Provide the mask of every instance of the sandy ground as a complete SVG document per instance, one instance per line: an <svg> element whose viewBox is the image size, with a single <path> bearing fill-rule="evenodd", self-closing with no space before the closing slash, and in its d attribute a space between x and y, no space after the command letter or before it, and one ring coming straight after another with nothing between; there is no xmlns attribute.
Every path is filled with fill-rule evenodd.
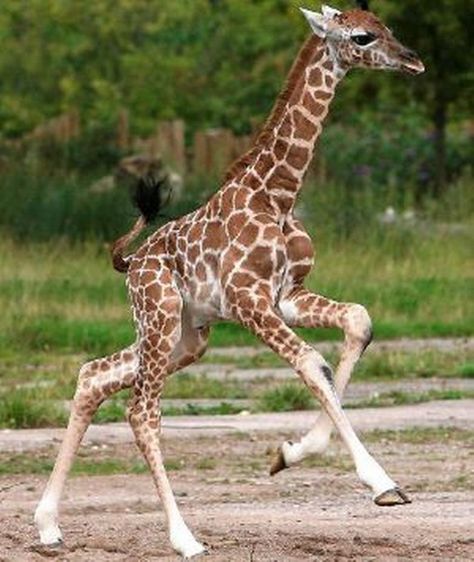
<svg viewBox="0 0 474 562"><path fill-rule="evenodd" d="M186 418L168 421L164 434L165 457L176 461L170 475L182 512L198 538L208 546L209 554L205 559L211 561L399 560L474 560L474 444L463 437L436 440L428 437L416 443L401 439L370 439L369 448L390 473L412 495L413 505L383 508L375 506L355 475L349 458L340 442L334 441L327 455L269 478L270 452L285 438L295 438L313 419L311 412L267 415L222 417L209 419ZM91 476L70 478L60 514L66 545L59 551L52 552L39 547L32 523L32 514L46 480L43 476L6 476L0 476L0 561L40 561L51 557L66 561L141 561L176 560L166 538L163 518L150 477L146 475ZM451 426L474 430L474 401L465 400L372 410L356 410L348 412L356 427L365 433L374 429ZM130 435L123 424L92 429L81 451L81 459L133 458L137 455ZM60 432L53 430L0 433L0 451L22 451L37 456L54 457Z"/></svg>

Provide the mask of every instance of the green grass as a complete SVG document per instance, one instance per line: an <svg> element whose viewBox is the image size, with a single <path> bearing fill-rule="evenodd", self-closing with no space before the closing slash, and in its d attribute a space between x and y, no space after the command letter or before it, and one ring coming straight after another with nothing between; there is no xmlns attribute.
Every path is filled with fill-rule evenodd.
<svg viewBox="0 0 474 562"><path fill-rule="evenodd" d="M300 383L284 383L272 389L263 392L259 398L256 408L258 411L269 412L282 412L314 409L315 402L311 395L304 385Z"/></svg>
<svg viewBox="0 0 474 562"><path fill-rule="evenodd" d="M450 352L434 350L406 351L382 351L378 353L367 352L357 366L353 380L359 381L384 380L396 380L402 378L459 377L464 378L472 378L474 374L474 354L471 350L461 350ZM204 357L203 362L210 365L215 364L231 365L235 368L246 369L289 367L286 363L274 353L265 351L252 355L237 356L219 355L218 351ZM334 351L325 355L326 359L334 366L338 363L338 355Z"/></svg>
<svg viewBox="0 0 474 562"><path fill-rule="evenodd" d="M449 442L455 442L469 444L474 442L474 431L454 427L419 427L415 426L401 430L373 430L368 432L364 432L363 437L365 442L379 443L383 441L387 441L393 443L405 443L417 445L434 443L435 444L441 444Z"/></svg>
<svg viewBox="0 0 474 562"><path fill-rule="evenodd" d="M230 380L228 381L216 380L209 378L205 375L192 375L184 372L169 378L166 384L164 392L164 398L173 399L173 398L182 399L202 398L213 399L232 399L249 398L244 384Z"/></svg>
<svg viewBox="0 0 474 562"><path fill-rule="evenodd" d="M0 427L16 428L65 426L67 413L63 402L74 396L78 366L85 358L75 355L58 355L51 352L36 352L24 357L12 354L0 365ZM163 398L189 400L187 404L180 406L165 405L164 412L167 416L186 415L222 415L239 413L243 407L228 402L234 399L247 399L253 401L252 411L290 411L316 408L317 403L302 383L277 381L269 377L240 381L231 379L214 380L203 374L195 375L182 373L168 379ZM424 351L415 353L395 352L369 354L364 358L353 377L353 381L393 381L407 379L436 377L472 377L472 352L462 351L457 353L447 352ZM473 392L447 389L421 393L389 392L365 400L349 403L349 407L380 407L416 403L437 400L472 398ZM101 406L94 418L94 423L107 423L124 421L126 404L130 391L126 390L117 394ZM276 363L273 355L266 353L241 359L221 357L239 367L258 365L267 367ZM192 402L196 399L220 400L217 405L197 405Z"/></svg>
<svg viewBox="0 0 474 562"><path fill-rule="evenodd" d="M471 250L474 240L471 230L459 233L430 233L390 232L385 234L355 233L353 239L343 242L324 237L325 231L316 233L317 266L308 279L308 288L339 300L362 303L367 306L374 321L375 334L378 339L398 337L468 336L473 334L474 305L471 297L474 286L474 262ZM16 243L3 236L0 243L0 304L2 311L0 322L0 352L58 350L101 355L123 347L133 341L134 335L123 277L112 270L107 250L101 243L78 243L74 245L60 241L25 245ZM212 346L255 344L257 340L245 330L233 324L224 323L214 326L210 340ZM303 337L313 340L342 339L338 330L301 330Z"/></svg>
<svg viewBox="0 0 474 562"><path fill-rule="evenodd" d="M33 393L16 391L10 396L0 395L0 428L8 428L15 429L65 426L68 418L67 410L56 401L42 399ZM281 383L272 388L258 393L251 409L253 413L266 412L284 412L319 409L319 405L306 388L300 383ZM473 390L432 390L421 393L394 391L383 393L371 398L347 403L345 408L368 408L415 404L439 400L474 399ZM162 410L164 416L234 415L242 412L242 407L229 402L223 401L215 405L204 405L194 404L190 402L182 406L165 405ZM113 399L102 405L94 416L93 423L112 423L126 421L126 400Z"/></svg>
<svg viewBox="0 0 474 562"><path fill-rule="evenodd" d="M439 400L451 400L474 399L474 391L446 389L448 390L432 390L425 392L418 393L398 391L391 391L386 393L382 393L375 397L355 402L350 402L346 404L345 408L359 408L382 407L417 404Z"/></svg>
<svg viewBox="0 0 474 562"><path fill-rule="evenodd" d="M229 415L241 413L242 408L224 401L217 405L202 406L191 403L186 404L182 406L171 406L165 405L162 409L163 416L189 416L212 415ZM118 400L112 400L101 406L94 418L94 423L111 423L124 421L126 418L126 403Z"/></svg>
<svg viewBox="0 0 474 562"><path fill-rule="evenodd" d="M0 428L22 429L27 428L54 427L66 425L67 417L67 412L57 404L43 400L39 400L32 394L28 392L13 391L7 394L0 394Z"/></svg>
<svg viewBox="0 0 474 562"><path fill-rule="evenodd" d="M99 459L89 458L76 458L71 471L71 476L104 476L118 474L148 474L149 470L145 463L140 460L125 459L112 457ZM15 454L11 455L3 454L0 458L0 475L25 474L31 474L46 475L50 474L54 464L54 454L50 454L42 453L34 455L27 453L25 454ZM182 469L182 463L176 459L170 459L165 462L165 466L168 471L176 471Z"/></svg>
<svg viewBox="0 0 474 562"><path fill-rule="evenodd" d="M182 407L168 406L163 407L163 415L168 416L189 416L212 415L229 415L238 414L242 411L242 407L237 406L229 402L224 401L217 405L201 406L190 403Z"/></svg>

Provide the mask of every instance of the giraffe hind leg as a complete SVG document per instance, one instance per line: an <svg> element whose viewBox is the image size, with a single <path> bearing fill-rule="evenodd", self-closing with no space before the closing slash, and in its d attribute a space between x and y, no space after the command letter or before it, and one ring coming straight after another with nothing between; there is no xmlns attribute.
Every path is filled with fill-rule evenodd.
<svg viewBox="0 0 474 562"><path fill-rule="evenodd" d="M80 369L76 391L72 405L68 426L57 457L54 468L40 502L35 513L35 522L39 530L41 542L46 545L54 546L62 543L62 536L58 523L58 508L64 485L76 452L91 421L100 404L110 396L118 391L132 386L135 378L138 364L138 357L134 345L109 357L87 363Z"/></svg>
<svg viewBox="0 0 474 562"><path fill-rule="evenodd" d="M138 367L138 357L136 344L109 357L85 363L80 370L69 423L51 476L35 514L35 521L40 533L40 539L43 544L53 547L62 544L62 536L58 523L58 507L64 485L75 455L90 422L101 403L118 391L132 387L135 381ZM207 345L208 329L195 330L191 327L189 318L184 317L182 337L173 354L173 364L169 368L173 372L186 366L198 359L204 352Z"/></svg>

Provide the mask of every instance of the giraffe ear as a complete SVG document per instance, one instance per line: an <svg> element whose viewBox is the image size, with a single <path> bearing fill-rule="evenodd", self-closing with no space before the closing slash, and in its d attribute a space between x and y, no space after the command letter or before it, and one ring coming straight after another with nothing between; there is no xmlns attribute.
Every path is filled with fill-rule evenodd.
<svg viewBox="0 0 474 562"><path fill-rule="evenodd" d="M331 19L338 15L340 15L342 12L329 6L323 4L322 9L322 13L326 18L330 18Z"/></svg>
<svg viewBox="0 0 474 562"><path fill-rule="evenodd" d="M314 33L318 36L322 38L326 37L327 25L326 19L324 15L302 8L300 9L308 21Z"/></svg>

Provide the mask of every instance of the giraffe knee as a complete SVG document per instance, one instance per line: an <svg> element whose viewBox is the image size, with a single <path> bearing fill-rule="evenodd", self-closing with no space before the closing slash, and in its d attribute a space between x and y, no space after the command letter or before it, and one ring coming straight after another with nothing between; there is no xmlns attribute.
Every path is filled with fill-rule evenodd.
<svg viewBox="0 0 474 562"><path fill-rule="evenodd" d="M322 355L315 350L312 350L305 353L298 361L296 367L298 373L302 376L305 383L310 389L314 391L319 395L320 391L321 382L324 381L328 383L330 388L334 390L334 382L333 371Z"/></svg>
<svg viewBox="0 0 474 562"><path fill-rule="evenodd" d="M91 389L92 385L92 379L97 371L97 361L90 361L81 366L78 374L76 392L76 396L86 393Z"/></svg>
<svg viewBox="0 0 474 562"><path fill-rule="evenodd" d="M82 366L79 371L75 395L74 396L74 403L84 411L89 411L94 412L103 401L105 398L99 387L94 383L94 379L98 373L98 361L91 361Z"/></svg>
<svg viewBox="0 0 474 562"><path fill-rule="evenodd" d="M136 397L132 397L129 401L127 405L126 412L126 418L128 422L133 428L138 426L142 417L140 405L139 401Z"/></svg>
<svg viewBox="0 0 474 562"><path fill-rule="evenodd" d="M356 341L361 344L364 350L369 345L373 338L372 323L371 319L365 307L358 304L351 304L346 314L344 324L344 329L346 337Z"/></svg>

